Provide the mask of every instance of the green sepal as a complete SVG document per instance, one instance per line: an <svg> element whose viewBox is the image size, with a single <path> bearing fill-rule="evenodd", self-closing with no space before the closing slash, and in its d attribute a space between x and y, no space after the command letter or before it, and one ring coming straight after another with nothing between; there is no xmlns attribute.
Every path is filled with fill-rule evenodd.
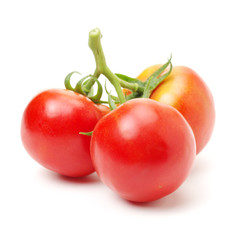
<svg viewBox="0 0 240 240"><path fill-rule="evenodd" d="M88 95L87 94L84 90L84 81L92 75L88 75L79 80L75 87L74 91L84 95Z"/></svg>
<svg viewBox="0 0 240 240"><path fill-rule="evenodd" d="M93 131L89 132L79 132L79 134L80 134L88 136L92 136L93 132Z"/></svg>
<svg viewBox="0 0 240 240"><path fill-rule="evenodd" d="M66 89L71 90L86 96L94 102L97 103L99 103L102 96L103 90L102 86L97 77L91 76L93 75L88 75L80 79L77 83L75 87L76 88L73 88L70 82L71 78L74 73L80 74L80 75L82 74L76 71L73 71L66 76L65 81L65 85ZM87 83L93 80L95 84L95 82L97 82L98 88L97 92L94 96L93 94L94 90L92 86L90 89L87 89L86 87Z"/></svg>
<svg viewBox="0 0 240 240"><path fill-rule="evenodd" d="M92 96L91 90L94 88L92 87L88 95L88 98L92 100L94 102L99 102L100 98L101 99L103 91L102 85L101 84L97 78L92 77L97 83L98 87L96 95Z"/></svg>
<svg viewBox="0 0 240 240"><path fill-rule="evenodd" d="M145 83L145 86L144 91L142 97L145 98L149 98L153 90L162 82L168 77L172 70L171 56L170 58L167 63L166 63L157 70L150 76L149 77ZM163 76L158 76L169 66L170 66L169 71L162 75Z"/></svg>
<svg viewBox="0 0 240 240"><path fill-rule="evenodd" d="M120 103L120 101L118 97L110 94L111 97L115 103Z"/></svg>
<svg viewBox="0 0 240 240"><path fill-rule="evenodd" d="M147 79L144 90L142 97L143 98L149 98L151 94L151 90L150 89L151 83L154 77L152 75Z"/></svg>
<svg viewBox="0 0 240 240"><path fill-rule="evenodd" d="M112 98L111 94L108 94L108 103L111 111L112 110L113 110L117 108L116 104L115 103Z"/></svg>
<svg viewBox="0 0 240 240"><path fill-rule="evenodd" d="M142 94L138 92L134 92L130 94L125 96L126 100L127 101L128 101L135 98L139 98L143 95Z"/></svg>
<svg viewBox="0 0 240 240"><path fill-rule="evenodd" d="M112 110L116 109L117 106L116 105L113 99L113 98L118 99L118 98L112 95L111 94L107 89L106 85L106 81L105 83L105 90L108 95L108 102L110 110Z"/></svg>
<svg viewBox="0 0 240 240"><path fill-rule="evenodd" d="M127 76L123 74L116 73L115 75L121 79L127 82L132 83L137 83L140 87L144 87L145 86L144 82L141 81L135 78L132 78Z"/></svg>
<svg viewBox="0 0 240 240"><path fill-rule="evenodd" d="M93 95L94 93L94 89L92 86L91 88L88 93L85 87L85 85L86 85L88 81L87 81L85 82L84 83L84 92L86 92L88 97L91 97L95 95Z"/></svg>
<svg viewBox="0 0 240 240"><path fill-rule="evenodd" d="M157 70L147 79L146 83L147 85L147 82L150 78L150 89L151 91L155 89L171 72L172 68L171 58L172 58L171 56L170 59L162 66ZM159 77L158 76L170 65L170 68L168 72L163 75Z"/></svg>
<svg viewBox="0 0 240 240"><path fill-rule="evenodd" d="M75 88L73 88L70 82L71 78L71 76L75 73L79 74L80 75L82 74L76 71L74 71L70 73L65 77L64 84L66 89L70 90L75 91Z"/></svg>

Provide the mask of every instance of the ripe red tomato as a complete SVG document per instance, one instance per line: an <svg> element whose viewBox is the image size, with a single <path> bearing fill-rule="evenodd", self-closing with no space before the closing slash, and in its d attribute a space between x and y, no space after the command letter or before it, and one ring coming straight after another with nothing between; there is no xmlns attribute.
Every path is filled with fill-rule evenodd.
<svg viewBox="0 0 240 240"><path fill-rule="evenodd" d="M118 193L121 197L131 201L142 202L155 200L163 197L169 194L178 188L183 182L187 176L194 160L196 152L195 140L191 129L188 123L180 113L172 107L149 99L133 99L123 104L103 117L97 124L93 132L90 149L93 162L97 173L103 182L114 191Z"/></svg>
<svg viewBox="0 0 240 240"><path fill-rule="evenodd" d="M183 115L190 125L192 129L195 136L197 149L198 154L206 145L211 137L214 126L215 120L215 110L213 98L211 93L208 87L196 72L189 68L184 66L177 66L173 67L172 71L168 77L153 91L150 98L169 105L175 108ZM146 81L148 77L156 71L162 65L154 65L144 70L137 78L142 81Z"/></svg>
<svg viewBox="0 0 240 240"><path fill-rule="evenodd" d="M26 108L23 115L21 129L21 135L24 146L29 154L38 162L45 167L60 174L67 176L74 177L84 176L94 172L94 170L90 156L90 141L91 137L79 134L79 132L87 132L92 131L99 119L110 110L107 107L94 104L93 102L84 96L69 90L60 90L54 89L42 92L32 99Z"/></svg>

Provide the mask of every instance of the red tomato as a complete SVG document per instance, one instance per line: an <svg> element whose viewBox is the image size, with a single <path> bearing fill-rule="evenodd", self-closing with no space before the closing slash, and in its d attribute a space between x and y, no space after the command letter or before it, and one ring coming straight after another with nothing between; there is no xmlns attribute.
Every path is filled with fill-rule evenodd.
<svg viewBox="0 0 240 240"><path fill-rule="evenodd" d="M211 136L213 130L215 119L215 110L213 98L211 93L208 87L196 72L189 68L182 66L173 67L172 71L168 77L154 90L150 98L169 105L175 108L183 115L190 125L192 129L195 136L197 149L197 154L205 147L209 140ZM142 72L137 78L142 81L146 81L148 77L156 71L162 65L153 65Z"/></svg>
<svg viewBox="0 0 240 240"><path fill-rule="evenodd" d="M152 201L163 197L169 194L178 188L183 182L187 176L194 160L196 152L195 140L191 129L188 123L180 113L172 107L149 99L133 99L121 105L102 118L97 124L93 132L90 149L93 162L97 173L103 182L114 191L118 193L121 197L131 201L141 202Z"/></svg>
<svg viewBox="0 0 240 240"><path fill-rule="evenodd" d="M90 156L90 141L91 137L79 134L79 132L87 132L92 131L98 121L105 113L109 111L107 107L97 105L84 96L69 90L60 90L54 89L42 92L32 99L26 108L23 115L21 129L21 135L24 146L29 154L38 162L45 167L60 174L67 176L74 177L84 176L94 172L94 170Z"/></svg>

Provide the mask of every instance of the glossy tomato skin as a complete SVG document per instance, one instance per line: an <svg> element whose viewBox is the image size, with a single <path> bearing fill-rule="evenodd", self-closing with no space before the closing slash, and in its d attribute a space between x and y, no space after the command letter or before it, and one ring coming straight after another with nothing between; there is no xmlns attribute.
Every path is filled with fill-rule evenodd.
<svg viewBox="0 0 240 240"><path fill-rule="evenodd" d="M214 126L215 120L215 109L213 97L208 87L202 79L196 72L189 68L184 66L177 66L173 67L172 71L168 77L154 90L150 98L169 105L175 108L183 115L190 125L192 129L195 136L197 148L197 154L205 147L209 140L212 134ZM142 72L137 78L142 81L146 81L146 79L158 69L162 65L153 65Z"/></svg>
<svg viewBox="0 0 240 240"><path fill-rule="evenodd" d="M183 182L187 176L194 160L196 151L195 140L191 129L189 125L180 113L172 107L150 99L134 99L123 104L102 118L97 124L92 135L91 146L91 156L97 173L103 182L114 191L118 193L121 197L131 201L140 202L146 202L159 199L169 194L178 188Z"/></svg>
<svg viewBox="0 0 240 240"><path fill-rule="evenodd" d="M53 171L66 176L73 177L78 177L87 175L95 171L94 170L90 156L90 141L91 137L78 134L81 132L87 132L92 131L96 124L102 116L109 110L103 106L98 106L84 96L69 90L53 89L42 92L32 99L26 108L23 115L21 129L21 135L23 144L28 153L39 163L43 166Z"/></svg>

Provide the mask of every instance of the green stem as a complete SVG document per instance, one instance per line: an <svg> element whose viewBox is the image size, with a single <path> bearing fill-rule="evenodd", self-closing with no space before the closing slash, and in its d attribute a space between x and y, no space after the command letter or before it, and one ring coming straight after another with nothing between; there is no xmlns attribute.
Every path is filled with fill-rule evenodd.
<svg viewBox="0 0 240 240"><path fill-rule="evenodd" d="M106 68L104 70L103 75L105 75L109 80L115 88L116 91L119 98L120 103L124 103L126 100L120 85L118 77L113 73L112 73L110 69L106 66Z"/></svg>
<svg viewBox="0 0 240 240"><path fill-rule="evenodd" d="M101 39L101 33L99 29L97 28L89 32L89 40L88 44L94 55L96 63L96 71L94 71L104 75L105 75L112 84L114 86L119 98L120 103L124 103L126 101L120 85L121 80L108 68L105 58L100 39Z"/></svg>

